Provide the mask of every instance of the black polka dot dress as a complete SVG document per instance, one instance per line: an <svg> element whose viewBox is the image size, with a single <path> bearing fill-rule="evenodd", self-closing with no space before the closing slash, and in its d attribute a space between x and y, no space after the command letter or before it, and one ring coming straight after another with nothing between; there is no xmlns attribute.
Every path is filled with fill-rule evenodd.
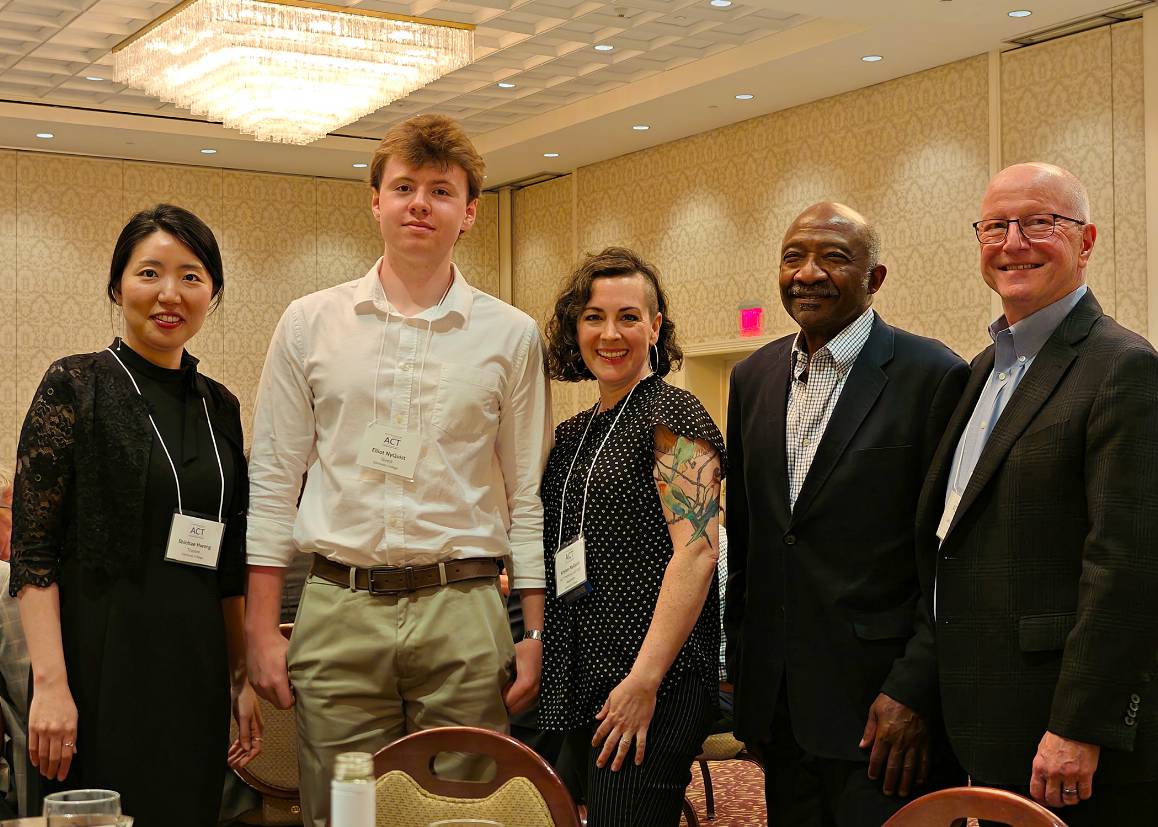
<svg viewBox="0 0 1158 827"><path fill-rule="evenodd" d="M653 477L655 429L662 424L679 436L703 440L718 451L724 472L724 443L719 430L695 396L652 375L639 383L631 394L609 411L594 414L590 408L558 426L542 484L547 590L542 686L540 700L540 728L566 730L590 726L612 689L628 675L648 630L673 548ZM658 696L661 701L673 685L687 676L714 694L718 685L719 603L714 581L696 624L661 685ZM622 408L622 413L600 453L590 481L583 528L586 546L588 580L594 591L569 605L556 598L554 572L562 509L563 546L578 536L584 488L593 458ZM563 504L563 485L574 457L575 461ZM585 440L581 438L593 415Z"/></svg>

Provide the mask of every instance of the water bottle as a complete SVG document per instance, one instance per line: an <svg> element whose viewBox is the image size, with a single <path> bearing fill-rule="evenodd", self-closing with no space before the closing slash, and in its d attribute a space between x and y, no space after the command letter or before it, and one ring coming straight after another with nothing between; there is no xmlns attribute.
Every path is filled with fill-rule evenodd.
<svg viewBox="0 0 1158 827"><path fill-rule="evenodd" d="M375 827L376 810L375 805L375 794L376 780L373 770L373 759L369 753L350 752L339 754L336 759L331 787L331 827Z"/></svg>

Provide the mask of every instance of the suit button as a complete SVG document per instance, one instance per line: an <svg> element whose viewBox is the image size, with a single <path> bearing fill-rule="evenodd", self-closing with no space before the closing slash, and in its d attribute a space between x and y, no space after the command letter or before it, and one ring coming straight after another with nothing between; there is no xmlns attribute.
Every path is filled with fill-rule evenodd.
<svg viewBox="0 0 1158 827"><path fill-rule="evenodd" d="M1124 720L1125 725L1131 727L1136 726L1136 721L1135 717L1131 715L1127 715Z"/></svg>
<svg viewBox="0 0 1158 827"><path fill-rule="evenodd" d="M1130 699L1131 703L1136 705L1140 703L1140 696L1135 693L1130 695Z"/></svg>
<svg viewBox="0 0 1158 827"><path fill-rule="evenodd" d="M795 534L789 533L784 536L784 543L790 546L795 545L796 541Z"/></svg>

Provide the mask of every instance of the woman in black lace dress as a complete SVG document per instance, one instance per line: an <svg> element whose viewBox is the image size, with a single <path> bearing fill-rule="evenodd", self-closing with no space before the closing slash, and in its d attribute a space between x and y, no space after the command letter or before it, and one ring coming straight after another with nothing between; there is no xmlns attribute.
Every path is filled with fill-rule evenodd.
<svg viewBox="0 0 1158 827"><path fill-rule="evenodd" d="M656 271L628 249L610 248L587 259L567 283L548 326L551 377L566 381L597 379L599 402L558 427L542 486L548 593L540 713L541 728L567 731L567 753L585 758L589 827L677 826L690 768L716 712L719 634L716 570L720 480L725 466L723 438L696 397L662 380L681 357Z"/></svg>
<svg viewBox="0 0 1158 827"><path fill-rule="evenodd" d="M27 740L31 762L44 777L45 790L96 787L120 791L124 812L135 817L137 827L210 827L217 823L226 760L243 765L260 750L260 721L245 676L242 628L245 514L248 489L238 400L221 385L201 375L184 346L198 330L223 287L221 256L211 230L195 216L179 207L161 205L136 214L121 232L113 254L107 295L124 313L124 337L100 352L65 357L50 366L27 413L18 448L10 590L18 598L34 674ZM243 736L230 748L228 729L231 702Z"/></svg>

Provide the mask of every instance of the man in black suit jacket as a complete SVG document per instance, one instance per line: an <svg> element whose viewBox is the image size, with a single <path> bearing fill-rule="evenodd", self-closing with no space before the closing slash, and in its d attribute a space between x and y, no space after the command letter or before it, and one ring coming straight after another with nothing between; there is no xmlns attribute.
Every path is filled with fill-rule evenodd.
<svg viewBox="0 0 1158 827"><path fill-rule="evenodd" d="M1158 815L1158 693L1153 682L1158 666L1158 355L1146 341L1106 316L1085 283L1085 271L1096 237L1085 190L1072 174L1048 164L1019 164L997 174L987 187L977 228L983 278L1001 298L1005 314L989 328L995 343L974 360L968 385L933 463L919 509L922 583L934 614L943 708L951 744L966 770L979 783L1011 787L1057 809L1071 827L1156 824Z"/></svg>
<svg viewBox="0 0 1158 827"><path fill-rule="evenodd" d="M876 233L860 215L841 204L821 203L807 209L789 228L782 245L779 281L784 306L800 326L800 333L768 344L736 367L732 379L728 420L729 469L727 496L729 571L725 622L735 695L736 734L765 758L769 823L878 827L903 801L928 773L930 718L935 717L936 671L929 628L922 639L914 636L920 590L915 566L914 519L921 482L968 373L963 361L942 344L889 326L871 310L871 300L886 278Z"/></svg>

